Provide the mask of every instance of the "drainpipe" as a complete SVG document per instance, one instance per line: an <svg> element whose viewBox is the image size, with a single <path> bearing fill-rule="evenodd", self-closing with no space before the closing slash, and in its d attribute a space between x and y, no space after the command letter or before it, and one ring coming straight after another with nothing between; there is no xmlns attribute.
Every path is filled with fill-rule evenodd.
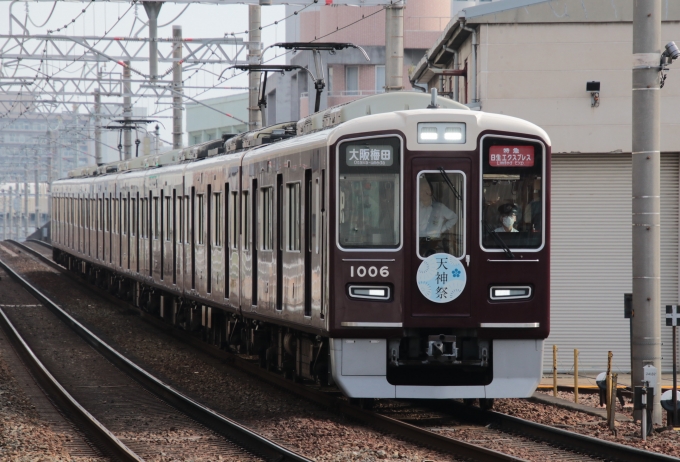
<svg viewBox="0 0 680 462"><path fill-rule="evenodd" d="M454 58L453 63L453 69L458 71L459 67L459 55L458 51L447 46L445 50L453 54ZM459 76L454 76L453 93L453 100L459 103Z"/></svg>
<svg viewBox="0 0 680 462"><path fill-rule="evenodd" d="M472 97L472 103L479 103L477 92L477 34L476 29L463 26L462 29L468 31L472 33L472 56L471 75Z"/></svg>

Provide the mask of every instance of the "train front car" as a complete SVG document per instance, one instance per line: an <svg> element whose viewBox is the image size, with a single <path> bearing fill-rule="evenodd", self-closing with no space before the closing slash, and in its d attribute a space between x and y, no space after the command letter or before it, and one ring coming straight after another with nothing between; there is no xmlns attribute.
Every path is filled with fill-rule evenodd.
<svg viewBox="0 0 680 462"><path fill-rule="evenodd" d="M541 378L543 343L549 332L549 201L550 141L541 128L516 118L457 109L426 109L401 111L355 119L338 126L328 143L331 171L329 189L330 222L329 247L330 314L329 327L332 377L345 394L357 398L475 398L527 397L533 393Z"/></svg>

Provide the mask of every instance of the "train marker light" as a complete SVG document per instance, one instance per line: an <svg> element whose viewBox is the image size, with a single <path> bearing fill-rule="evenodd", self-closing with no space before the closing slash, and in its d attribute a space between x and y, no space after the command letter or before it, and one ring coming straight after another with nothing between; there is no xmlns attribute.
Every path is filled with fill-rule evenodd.
<svg viewBox="0 0 680 462"><path fill-rule="evenodd" d="M418 123L418 142L422 144L465 144L465 123Z"/></svg>
<svg viewBox="0 0 680 462"><path fill-rule="evenodd" d="M491 287L490 292L490 296L491 300L503 300L526 299L530 298L532 294L532 290L530 286L516 286L512 287L508 286L501 287L497 286L495 287Z"/></svg>
<svg viewBox="0 0 680 462"><path fill-rule="evenodd" d="M349 288L349 294L351 298L365 299L380 300L389 300L390 296L390 290L389 286L358 286L351 285Z"/></svg>

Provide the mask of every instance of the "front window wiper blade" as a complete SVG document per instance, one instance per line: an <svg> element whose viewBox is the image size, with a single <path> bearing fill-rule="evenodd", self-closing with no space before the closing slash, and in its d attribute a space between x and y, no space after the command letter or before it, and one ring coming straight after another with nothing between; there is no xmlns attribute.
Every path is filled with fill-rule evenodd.
<svg viewBox="0 0 680 462"><path fill-rule="evenodd" d="M491 228L487 223L484 223L487 233L491 234L500 245L508 258L512 259L516 258L512 252L505 242L499 235L496 231Z"/></svg>
<svg viewBox="0 0 680 462"><path fill-rule="evenodd" d="M438 169L440 172L445 181L452 191L454 195L457 200L462 201L462 197L455 187L454 186L447 175L443 167L439 167Z"/></svg>

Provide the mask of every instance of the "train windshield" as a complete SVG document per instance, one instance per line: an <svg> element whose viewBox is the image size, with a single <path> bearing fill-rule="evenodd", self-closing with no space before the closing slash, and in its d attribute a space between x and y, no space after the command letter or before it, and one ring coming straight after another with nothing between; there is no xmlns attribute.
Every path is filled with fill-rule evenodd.
<svg viewBox="0 0 680 462"><path fill-rule="evenodd" d="M340 247L355 249L391 249L398 248L400 244L400 178L401 172L400 143L398 138L380 138L345 143L341 146L339 155L338 234Z"/></svg>
<svg viewBox="0 0 680 462"><path fill-rule="evenodd" d="M544 202L543 177L543 150L541 145L537 143L519 142L507 139L491 139L484 142L482 164L482 244L485 249L502 249L504 244L513 249L538 249L543 245Z"/></svg>
<svg viewBox="0 0 680 462"><path fill-rule="evenodd" d="M459 258L464 254L464 231L465 178L462 172L440 170L442 171L422 171L418 177L418 201L417 205L418 237L418 252L420 257L425 258L436 253L447 253Z"/></svg>

